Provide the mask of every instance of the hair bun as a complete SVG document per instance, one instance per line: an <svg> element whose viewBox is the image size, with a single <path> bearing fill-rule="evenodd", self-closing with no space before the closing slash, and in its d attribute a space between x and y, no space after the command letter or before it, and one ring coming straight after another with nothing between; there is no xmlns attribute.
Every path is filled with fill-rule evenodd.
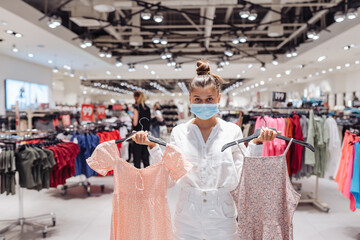
<svg viewBox="0 0 360 240"><path fill-rule="evenodd" d="M196 72L197 70L197 75L205 75L210 74L210 66L208 62L209 61L203 60L199 60L197 63L197 67Z"/></svg>

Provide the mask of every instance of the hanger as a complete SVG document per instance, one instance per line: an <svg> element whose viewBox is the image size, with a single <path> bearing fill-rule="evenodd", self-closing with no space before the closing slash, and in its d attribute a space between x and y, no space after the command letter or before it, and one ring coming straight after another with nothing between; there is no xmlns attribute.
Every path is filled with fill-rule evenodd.
<svg viewBox="0 0 360 240"><path fill-rule="evenodd" d="M222 152L227 149L227 148L243 142L247 142L252 140L260 136L261 132L261 129L256 129L255 133L248 137L233 141L224 145L221 150L221 152ZM309 149L313 152L315 152L315 151L314 147L310 144L300 140L293 139L293 141L292 142L303 146L308 148ZM292 139L279 134L275 137L286 141L290 141ZM273 130L277 132L277 130L273 128L268 128L272 130Z"/></svg>
<svg viewBox="0 0 360 240"><path fill-rule="evenodd" d="M160 145L165 146L167 145L167 143L161 140L148 135L147 137L149 141L156 143ZM132 138L132 136L133 136L139 131L134 131L136 132L133 132L128 136L124 138L116 140L115 139L115 143L121 143L126 141ZM141 125L142 131L144 126L141 123L141 121L144 119L148 119L146 120L150 121L148 118L144 117L139 120L139 124Z"/></svg>

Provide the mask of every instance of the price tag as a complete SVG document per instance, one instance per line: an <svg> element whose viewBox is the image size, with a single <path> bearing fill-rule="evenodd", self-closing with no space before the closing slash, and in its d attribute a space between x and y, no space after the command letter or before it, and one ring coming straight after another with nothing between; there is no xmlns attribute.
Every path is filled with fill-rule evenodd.
<svg viewBox="0 0 360 240"><path fill-rule="evenodd" d="M81 120L84 121L93 121L94 109L94 105L90 104L82 104L81 111Z"/></svg>
<svg viewBox="0 0 360 240"><path fill-rule="evenodd" d="M106 112L105 114L106 108L104 105L99 105L98 107L97 105L96 112L97 117L99 120L102 119L106 118Z"/></svg>
<svg viewBox="0 0 360 240"><path fill-rule="evenodd" d="M285 102L286 100L286 92L273 92L272 101L275 102Z"/></svg>

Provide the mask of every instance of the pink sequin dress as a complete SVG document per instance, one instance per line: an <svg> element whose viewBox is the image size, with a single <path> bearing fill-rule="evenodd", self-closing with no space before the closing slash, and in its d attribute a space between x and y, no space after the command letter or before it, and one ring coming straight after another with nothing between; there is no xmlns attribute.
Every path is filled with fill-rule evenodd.
<svg viewBox="0 0 360 240"><path fill-rule="evenodd" d="M168 186L171 180L176 181L186 174L193 166L185 160L183 155L177 147L173 145L167 145L165 153L161 161L144 169L138 169L124 160L120 158L119 151L114 141L109 141L101 144L97 147L91 157L87 161L90 167L101 175L106 175L108 171L114 170L114 183L113 208L111 230L111 240L174 240L170 213L166 195Z"/></svg>
<svg viewBox="0 0 360 240"><path fill-rule="evenodd" d="M262 157L252 157L244 156L244 163L241 178L238 186L231 193L236 204L238 213L238 233L241 240L293 240L293 231L292 218L300 198L300 194L295 191L290 181L287 171L286 154L291 144L291 141L283 154L278 156Z"/></svg>

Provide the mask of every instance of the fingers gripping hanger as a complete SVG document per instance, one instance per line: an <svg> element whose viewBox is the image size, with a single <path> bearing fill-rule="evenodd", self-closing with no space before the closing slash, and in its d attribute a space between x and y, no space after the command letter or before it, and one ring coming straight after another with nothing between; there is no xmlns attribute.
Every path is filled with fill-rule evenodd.
<svg viewBox="0 0 360 240"><path fill-rule="evenodd" d="M252 140L260 136L261 133L261 129L257 129L254 134L245 138L239 139L226 144L222 147L221 152L222 152L228 148L235 145L243 142L247 142ZM310 144L300 140L293 139L293 143L301 145L309 149L313 152L315 152L315 151L314 147ZM281 139L286 141L290 141L292 139L279 134L277 134L276 138ZM278 133L276 129L272 128L267 128L273 130Z"/></svg>
<svg viewBox="0 0 360 240"><path fill-rule="evenodd" d="M161 140L148 135L147 137L149 141L156 143L160 145L165 146L167 145L167 143ZM131 139L138 131L135 131L133 132L128 136L126 138L122 138L115 141L115 143L121 143ZM139 120L139 124L141 125L141 129L142 131L144 127L142 123L140 122L144 119L148 120L149 122L150 120L148 118L144 117Z"/></svg>

